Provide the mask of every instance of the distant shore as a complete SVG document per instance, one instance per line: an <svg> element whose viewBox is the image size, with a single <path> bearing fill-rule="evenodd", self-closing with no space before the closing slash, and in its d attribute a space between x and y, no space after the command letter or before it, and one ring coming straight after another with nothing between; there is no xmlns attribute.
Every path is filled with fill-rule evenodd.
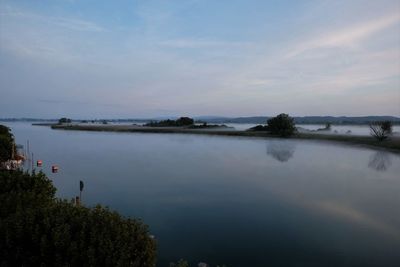
<svg viewBox="0 0 400 267"><path fill-rule="evenodd" d="M123 132L154 133L166 133L189 134L215 135L224 136L260 137L277 138L282 138L277 136L267 133L269 132L255 131L228 130L223 128L219 129L190 129L183 127L148 127L136 125L86 125L68 124L64 125L52 124L39 124L42 126L51 126L52 129L67 130L92 131ZM390 151L397 153L400 153L400 137L392 137L389 139L381 142L370 136L341 135L337 134L327 134L305 133L297 133L288 139L318 140L329 141L354 145L384 149Z"/></svg>

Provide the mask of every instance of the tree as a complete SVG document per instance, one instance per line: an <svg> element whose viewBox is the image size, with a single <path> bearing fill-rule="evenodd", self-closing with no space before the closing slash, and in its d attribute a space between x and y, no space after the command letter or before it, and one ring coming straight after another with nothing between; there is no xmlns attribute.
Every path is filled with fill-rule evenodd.
<svg viewBox="0 0 400 267"><path fill-rule="evenodd" d="M273 134L278 135L283 137L287 137L293 134L296 130L293 118L292 118L287 114L282 113L277 116L272 118L267 121L267 127L271 134Z"/></svg>
<svg viewBox="0 0 400 267"><path fill-rule="evenodd" d="M377 122L370 124L370 134L377 139L377 140L382 141L388 138L392 133L392 122L390 121L383 121L381 122Z"/></svg>
<svg viewBox="0 0 400 267"><path fill-rule="evenodd" d="M148 228L141 221L124 217L99 205L93 208L78 206L64 200L56 199L55 194L56 190L52 183L43 173L31 174L20 171L0 171L0 250L2 255L0 259L0 266L124 266L151 267L155 266L155 241L149 235Z"/></svg>
<svg viewBox="0 0 400 267"><path fill-rule="evenodd" d="M194 120L192 118L186 117L180 117L180 118L176 120L176 126L183 126L192 125L194 124Z"/></svg>
<svg viewBox="0 0 400 267"><path fill-rule="evenodd" d="M67 123L71 123L71 119L63 117L64 118L59 119L58 123L60 124Z"/></svg>

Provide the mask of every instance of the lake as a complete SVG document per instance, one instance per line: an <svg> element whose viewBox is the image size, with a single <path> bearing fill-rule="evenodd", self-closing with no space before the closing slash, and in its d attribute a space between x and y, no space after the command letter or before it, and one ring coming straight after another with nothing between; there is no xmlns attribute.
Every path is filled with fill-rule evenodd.
<svg viewBox="0 0 400 267"><path fill-rule="evenodd" d="M25 144L28 138L35 158L43 160L43 169L53 181L58 190L57 196L69 199L79 194L79 179L84 181L83 203L90 206L101 203L125 215L143 219L158 242L158 266L168 266L169 262L184 258L196 266L200 262L205 262L213 266L224 264L228 267L267 266L398 266L400 259L400 155L392 153L354 146L346 146L328 142L194 135L93 132L53 130L47 127L33 126L27 123L1 123L11 127L18 144ZM60 173L52 174L50 170L52 164L60 165Z"/></svg>

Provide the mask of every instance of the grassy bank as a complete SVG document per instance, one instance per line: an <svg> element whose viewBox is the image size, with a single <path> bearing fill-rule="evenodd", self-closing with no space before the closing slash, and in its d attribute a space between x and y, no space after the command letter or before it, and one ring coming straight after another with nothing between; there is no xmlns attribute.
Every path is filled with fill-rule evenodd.
<svg viewBox="0 0 400 267"><path fill-rule="evenodd" d="M147 127L131 125L51 125L51 129L75 130L88 131L99 131L122 132L160 133L198 134L209 135L232 136L257 137L280 138L276 136L272 135L267 132L260 132L238 131L222 129L190 129L182 127ZM370 136L340 135L320 134L302 133L298 133L290 138L310 140L319 140L344 143L354 145L364 146L385 149L393 152L400 153L400 137L393 137L388 140L383 141L379 141Z"/></svg>

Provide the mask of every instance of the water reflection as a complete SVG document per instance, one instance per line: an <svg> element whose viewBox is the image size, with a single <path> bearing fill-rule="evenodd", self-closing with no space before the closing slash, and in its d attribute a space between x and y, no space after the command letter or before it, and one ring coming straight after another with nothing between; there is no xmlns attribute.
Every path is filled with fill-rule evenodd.
<svg viewBox="0 0 400 267"><path fill-rule="evenodd" d="M275 159L281 162L286 162L291 158L293 157L295 150L295 145L293 142L278 140L272 140L267 143L267 155L271 156Z"/></svg>
<svg viewBox="0 0 400 267"><path fill-rule="evenodd" d="M392 163L391 161L390 154L386 152L382 151L379 151L370 156L370 161L369 159L368 167L374 169L378 171L385 171L390 167Z"/></svg>

